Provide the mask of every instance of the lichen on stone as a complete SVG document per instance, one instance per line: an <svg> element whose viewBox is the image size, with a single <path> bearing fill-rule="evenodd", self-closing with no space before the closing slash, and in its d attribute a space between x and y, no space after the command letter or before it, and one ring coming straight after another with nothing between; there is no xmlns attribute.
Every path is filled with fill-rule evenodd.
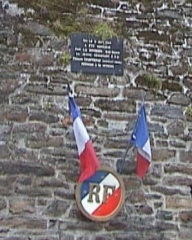
<svg viewBox="0 0 192 240"><path fill-rule="evenodd" d="M95 26L93 30L93 34L99 37L104 40L107 39L111 38L117 35L116 34L115 32L109 24L105 22L100 22L102 23L99 23Z"/></svg>
<svg viewBox="0 0 192 240"><path fill-rule="evenodd" d="M116 28L116 23L110 24L101 20L98 23L97 19L94 19L92 15L89 14L90 8L90 4L100 4L101 1L79 0L67 0L62 1L56 0L48 1L50 0L37 1L33 1L25 0L27 1L19 0L13 0L13 2L17 3L20 8L24 9L24 13L25 17L38 22L44 25L49 27L56 35L60 37L64 36L68 36L73 33L81 32L82 33L84 32L92 34L94 33L102 38L109 38L116 35L116 31L120 27ZM34 11L29 11L30 8Z"/></svg>
<svg viewBox="0 0 192 240"><path fill-rule="evenodd" d="M154 75L155 74L149 73L145 72L147 73L144 73L144 74L137 77L136 80L136 84L143 86L145 86L149 88L149 89L160 90L162 85L161 80Z"/></svg>
<svg viewBox="0 0 192 240"><path fill-rule="evenodd" d="M188 106L185 113L186 118L188 121L192 121L192 107L190 106Z"/></svg>

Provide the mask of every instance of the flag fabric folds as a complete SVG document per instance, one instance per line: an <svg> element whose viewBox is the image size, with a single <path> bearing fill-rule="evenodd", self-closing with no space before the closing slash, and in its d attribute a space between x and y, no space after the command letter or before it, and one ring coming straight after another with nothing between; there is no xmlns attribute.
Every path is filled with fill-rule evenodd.
<svg viewBox="0 0 192 240"><path fill-rule="evenodd" d="M73 120L73 129L76 142L77 146L80 163L81 173L78 182L82 182L84 181L93 175L97 170L99 166L100 165L91 141L87 131L83 123L81 116L80 110L78 107L72 94L69 91L69 108L70 114Z"/></svg>
<svg viewBox="0 0 192 240"><path fill-rule="evenodd" d="M131 137L131 143L132 143L136 146L137 150L137 163L136 172L139 177L144 177L148 170L149 166L151 162L151 151L149 135L147 123L145 108L144 104L142 104L139 111L137 121L133 130Z"/></svg>

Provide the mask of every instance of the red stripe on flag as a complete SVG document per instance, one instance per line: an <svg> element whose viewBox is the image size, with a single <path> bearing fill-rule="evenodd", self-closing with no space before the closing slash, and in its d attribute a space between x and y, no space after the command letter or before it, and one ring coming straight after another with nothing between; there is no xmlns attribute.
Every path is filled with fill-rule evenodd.
<svg viewBox="0 0 192 240"><path fill-rule="evenodd" d="M80 154L79 159L80 159L80 163L81 173L78 182L82 182L92 176L97 170L100 164L99 165L99 161L97 157L91 141L90 140L85 144L85 148L84 151Z"/></svg>
<svg viewBox="0 0 192 240"><path fill-rule="evenodd" d="M136 171L138 176L142 178L143 177L144 177L148 170L150 163L150 162L139 153L137 153L137 162Z"/></svg>
<svg viewBox="0 0 192 240"><path fill-rule="evenodd" d="M107 198L106 202L99 206L92 214L92 215L97 216L105 216L110 214L113 213L113 212L117 207L120 201L121 195L121 191L120 187L114 191L112 195L111 195Z"/></svg>

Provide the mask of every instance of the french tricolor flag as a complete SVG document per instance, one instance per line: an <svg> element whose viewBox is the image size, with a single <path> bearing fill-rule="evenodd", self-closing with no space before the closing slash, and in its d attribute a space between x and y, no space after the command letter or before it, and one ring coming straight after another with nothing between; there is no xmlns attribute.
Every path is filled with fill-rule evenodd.
<svg viewBox="0 0 192 240"><path fill-rule="evenodd" d="M138 118L131 136L131 143L132 143L136 146L137 150L137 164L136 171L138 176L142 178L143 177L144 177L148 170L149 166L151 162L151 150L149 136L147 123L146 116L145 107L143 103L139 111Z"/></svg>
<svg viewBox="0 0 192 240"><path fill-rule="evenodd" d="M71 90L69 86L68 85L69 99L69 105L70 115L72 116L73 122L73 126L74 134L77 146L80 163L81 173L78 182L82 182L89 178L90 177L96 172L99 167L99 161L96 155L91 141L87 131L82 121L80 110L77 105L74 98Z"/></svg>

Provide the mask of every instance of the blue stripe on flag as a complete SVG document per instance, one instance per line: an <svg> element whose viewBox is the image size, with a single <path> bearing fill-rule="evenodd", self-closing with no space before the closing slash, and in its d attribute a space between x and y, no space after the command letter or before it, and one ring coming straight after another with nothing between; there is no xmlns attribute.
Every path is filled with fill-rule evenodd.
<svg viewBox="0 0 192 240"><path fill-rule="evenodd" d="M142 148L145 144L149 138L149 136L147 124L145 109L144 105L142 105L139 111L138 118L133 131L131 137L131 142L138 148L142 149Z"/></svg>
<svg viewBox="0 0 192 240"><path fill-rule="evenodd" d="M70 113L72 117L73 121L79 116L80 118L81 116L80 109L78 107L74 99L74 98L69 96L69 107Z"/></svg>
<svg viewBox="0 0 192 240"><path fill-rule="evenodd" d="M89 183L92 182L90 183L95 183L99 184L109 173L105 171L99 170L96 172L95 173L95 174L82 183L81 192L81 199L83 199L89 192Z"/></svg>

